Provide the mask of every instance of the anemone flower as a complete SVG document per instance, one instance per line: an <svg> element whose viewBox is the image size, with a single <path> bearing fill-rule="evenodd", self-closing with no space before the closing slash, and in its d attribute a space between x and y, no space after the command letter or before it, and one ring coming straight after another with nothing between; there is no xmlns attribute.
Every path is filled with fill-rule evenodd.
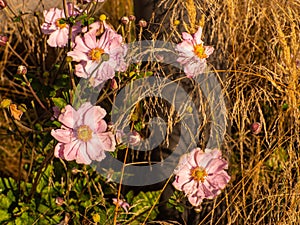
<svg viewBox="0 0 300 225"><path fill-rule="evenodd" d="M115 139L112 132L107 132L107 124L103 119L106 114L105 110L99 106L93 106L90 102L86 102L76 111L71 105L67 105L62 111L58 118L62 125L60 129L52 130L51 134L58 142L55 148L55 156L69 161L76 160L77 163L90 164L92 160L99 161L103 160L105 157L105 151L115 151Z"/></svg>
<svg viewBox="0 0 300 225"><path fill-rule="evenodd" d="M88 79L93 87L95 87L114 77L116 71L126 71L127 66L124 60L127 51L127 47L122 43L122 36L118 34L114 31L109 28L104 31L99 40L94 32L87 32L83 37L77 36L75 40L75 46L73 51L68 52L68 56L72 57L73 61L79 62L75 67L75 73L78 77L82 77Z"/></svg>
<svg viewBox="0 0 300 225"><path fill-rule="evenodd" d="M69 26L70 26L67 22L67 18L66 18L64 10L61 10L57 8L52 8L48 10L44 10L43 15L44 13L45 21L42 25L41 29L44 34L50 34L49 39L48 37L47 43L52 47L64 47L68 43L69 33ZM68 3L67 8L69 16L75 16L79 14L80 13L79 9L75 8L72 3ZM74 39L77 34L81 31L80 23L77 23L72 26L72 39Z"/></svg>
<svg viewBox="0 0 300 225"><path fill-rule="evenodd" d="M177 45L175 49L178 51L179 56L177 60L183 67L187 77L192 78L204 72L205 69L207 65L207 63L206 59L213 53L214 49L213 47L209 46L204 46L204 44L202 40L201 41L202 29L200 26L196 33L192 35L188 33L184 32L182 33L183 41Z"/></svg>
<svg viewBox="0 0 300 225"><path fill-rule="evenodd" d="M230 177L225 170L228 168L228 162L221 158L222 154L220 150L212 150L206 149L206 152L203 152L200 148L196 148L189 153L182 156L180 160L177 168L174 172L176 176L173 185L176 189L184 192L188 198L189 202L194 206L198 207L205 198L210 199L214 198L221 193L221 189L223 189L229 181Z"/></svg>

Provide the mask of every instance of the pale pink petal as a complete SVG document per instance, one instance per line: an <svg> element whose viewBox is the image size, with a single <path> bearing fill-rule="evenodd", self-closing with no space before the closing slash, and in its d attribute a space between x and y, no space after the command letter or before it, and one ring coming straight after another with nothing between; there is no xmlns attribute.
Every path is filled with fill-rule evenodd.
<svg viewBox="0 0 300 225"><path fill-rule="evenodd" d="M58 119L58 120L66 126L70 128L74 128L74 126L79 118L79 116L75 110L71 105L67 105L59 116Z"/></svg>
<svg viewBox="0 0 300 225"><path fill-rule="evenodd" d="M86 78L90 77L89 76L89 74L85 71L85 67L86 63L87 62L84 61L80 62L81 63L75 65L75 72L76 76Z"/></svg>
<svg viewBox="0 0 300 225"><path fill-rule="evenodd" d="M67 129L57 129L55 130L51 130L51 134L54 138L60 142L64 143L68 143L71 142L71 141L73 134L71 129L65 130Z"/></svg>
<svg viewBox="0 0 300 225"><path fill-rule="evenodd" d="M209 183L219 189L223 189L227 184L230 180L230 176L228 175L226 171L223 170L216 174L208 177L208 182L211 182Z"/></svg>
<svg viewBox="0 0 300 225"><path fill-rule="evenodd" d="M101 133L106 131L107 129L107 123L102 119L103 120L99 120L97 123L97 127L95 129L96 134L97 133Z"/></svg>
<svg viewBox="0 0 300 225"><path fill-rule="evenodd" d="M54 156L58 158L65 159L64 156L64 144L62 143L57 143L56 147L55 145Z"/></svg>
<svg viewBox="0 0 300 225"><path fill-rule="evenodd" d="M98 123L105 117L106 113L105 109L104 109L99 106L95 106L91 108L85 113L83 124L88 125L91 129L95 131L97 130L99 125ZM106 124L104 120L102 120L105 124Z"/></svg>
<svg viewBox="0 0 300 225"><path fill-rule="evenodd" d="M76 47L75 45L75 50L81 52L88 54L87 53L92 49L90 48L86 45L85 40L83 37L77 36L75 39Z"/></svg>
<svg viewBox="0 0 300 225"><path fill-rule="evenodd" d="M214 48L211 46L204 46L205 50L205 54L208 56L209 56L214 52Z"/></svg>
<svg viewBox="0 0 300 225"><path fill-rule="evenodd" d="M97 133L97 135L101 143L102 147L103 150L108 151L114 151L115 149L116 144L114 134L113 136L112 132L106 132L104 133Z"/></svg>
<svg viewBox="0 0 300 225"><path fill-rule="evenodd" d="M103 146L100 139L96 136L98 135L93 135L92 139L88 142L87 155L88 153L89 158L92 160L100 161L104 159L105 157Z"/></svg>
<svg viewBox="0 0 300 225"><path fill-rule="evenodd" d="M208 174L213 173L218 173L218 172L228 168L228 164L227 161L226 161L222 159L212 159L207 167L207 172Z"/></svg>
<svg viewBox="0 0 300 225"><path fill-rule="evenodd" d="M197 31L193 36L193 38L197 45L199 44L203 44L203 41L201 40L202 32L202 27L199 27Z"/></svg>
<svg viewBox="0 0 300 225"><path fill-rule="evenodd" d="M84 164L88 165L91 164L92 160L90 158L87 153L87 143L81 143L79 147L79 149L77 153L76 162L76 163L80 164Z"/></svg>
<svg viewBox="0 0 300 225"><path fill-rule="evenodd" d="M109 47L110 43L111 42L113 37L114 37L114 31L113 31L110 29L106 29L105 31L97 42L97 47L98 47L102 48L105 52L109 51Z"/></svg>
<svg viewBox="0 0 300 225"><path fill-rule="evenodd" d="M71 142L70 143L64 144L64 157L67 161L71 161L76 159L77 158L77 154L79 150L81 143L80 141L75 140Z"/></svg>
<svg viewBox="0 0 300 225"><path fill-rule="evenodd" d="M76 50L74 50L67 53L67 55L73 58L72 59L72 60L77 62L84 61L88 61L89 59L88 55L86 53Z"/></svg>
<svg viewBox="0 0 300 225"><path fill-rule="evenodd" d="M58 33L57 32L56 41L58 47L62 47L66 46L66 45L68 42L68 36L69 32L68 28L69 30L68 25L66 28L60 29Z"/></svg>
<svg viewBox="0 0 300 225"><path fill-rule="evenodd" d="M183 32L182 35L183 39L186 40L193 40L193 39L192 35L186 32Z"/></svg>
<svg viewBox="0 0 300 225"><path fill-rule="evenodd" d="M96 45L96 36L91 34L92 33L86 33L83 38L83 40L85 44L89 49L93 49L99 46Z"/></svg>
<svg viewBox="0 0 300 225"><path fill-rule="evenodd" d="M47 41L48 45L52 47L57 47L57 38L59 31L60 30L56 30L52 33L51 33Z"/></svg>
<svg viewBox="0 0 300 225"><path fill-rule="evenodd" d="M188 198L189 202L194 206L196 207L200 205L202 203L203 199L204 198L201 198L195 195L189 195Z"/></svg>
<svg viewBox="0 0 300 225"><path fill-rule="evenodd" d="M193 57L194 55L193 50L194 52L194 46L192 42L190 41L184 41L180 43L176 46L176 50L185 55L189 57Z"/></svg>

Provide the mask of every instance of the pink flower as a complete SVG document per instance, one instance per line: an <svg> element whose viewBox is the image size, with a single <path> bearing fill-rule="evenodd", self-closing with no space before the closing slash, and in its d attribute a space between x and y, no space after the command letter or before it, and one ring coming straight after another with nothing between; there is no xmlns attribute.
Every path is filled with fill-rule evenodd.
<svg viewBox="0 0 300 225"><path fill-rule="evenodd" d="M184 72L186 73L187 77L192 78L198 75L199 74L203 73L206 67L206 59L213 53L214 49L213 47L209 46L205 46L203 45L203 41L201 39L202 32L202 28L200 26L198 30L195 34L191 35L185 32L182 33L183 41L177 45L175 49L179 52L179 57L177 60L184 68Z"/></svg>
<svg viewBox="0 0 300 225"><path fill-rule="evenodd" d="M122 36L118 34L114 31L108 27L99 39L96 38L96 32L90 32L86 33L83 37L77 36L75 40L75 47L72 51L68 52L68 56L72 57L74 62L75 61L80 63L75 66L75 74L79 77L88 78L91 84L95 87L114 77L116 71L126 71L127 66L124 59L127 49L122 43Z"/></svg>
<svg viewBox="0 0 300 225"><path fill-rule="evenodd" d="M57 119L63 124L60 129L52 130L51 135L59 142L56 146L54 155L59 158L65 159L66 161L76 160L77 163L90 164L93 160L100 161L104 159L105 155L104 151L114 151L115 147L115 140L112 132L106 132L107 128L107 124L103 119L106 114L105 110L99 106L93 106L90 102L86 102L76 111L71 105L67 105Z"/></svg>
<svg viewBox="0 0 300 225"><path fill-rule="evenodd" d="M88 3L89 2L104 2L106 0L85 0L83 1Z"/></svg>
<svg viewBox="0 0 300 225"><path fill-rule="evenodd" d="M221 158L222 154L220 150L212 150L206 149L207 152L203 152L200 148L196 148L189 153L182 156L180 160L177 168L174 173L175 173L175 180L172 185L177 189L184 192L187 196L190 203L194 206L199 206L204 198L212 199L221 193L221 189L223 189L229 181L230 177L224 169L228 169L228 164L225 160Z"/></svg>
<svg viewBox="0 0 300 225"><path fill-rule="evenodd" d="M65 15L64 10L61 10L56 8L52 8L48 10L44 10L44 14L45 20L41 27L43 33L46 34L50 34L49 38L46 42L52 47L63 47L68 43L69 31L69 24L67 23L67 19ZM70 16L75 16L79 14L80 13L78 9L74 7L72 3L68 3L68 9L67 9ZM74 39L77 34L81 31L80 24L81 23L78 23L72 26L72 38Z"/></svg>
<svg viewBox="0 0 300 225"><path fill-rule="evenodd" d="M8 41L8 37L6 36L4 36L0 35L0 46L5 46Z"/></svg>
<svg viewBox="0 0 300 225"><path fill-rule="evenodd" d="M118 206L123 208L126 213L128 213L128 208L131 206L124 200L120 200L119 198L119 200L116 198L111 199L113 200L113 204L118 205Z"/></svg>

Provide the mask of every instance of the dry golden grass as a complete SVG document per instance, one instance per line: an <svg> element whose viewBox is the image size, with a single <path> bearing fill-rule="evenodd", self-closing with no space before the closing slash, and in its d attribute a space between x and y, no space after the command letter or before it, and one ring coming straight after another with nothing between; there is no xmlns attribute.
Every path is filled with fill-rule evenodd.
<svg viewBox="0 0 300 225"><path fill-rule="evenodd" d="M205 17L204 34L205 43L214 46L216 50L210 63L215 67L215 72L222 77L223 90L228 102L228 119L230 123L223 146L223 151L230 161L229 172L232 178L226 189L225 194L213 201L213 207L207 214L201 224L299 224L300 218L300 173L299 169L300 127L300 69L296 65L296 58L300 59L300 0L228 0L224 1L214 0L177 1L163 0L160 6L171 5L169 10L172 22L176 19L185 20L184 26L193 31L200 22L200 18ZM42 54L45 47L45 38L41 36L36 17L24 14L26 24L8 22L3 33L9 33L12 47L0 48L0 66L1 98L10 98L20 103L28 99L33 99L32 95L13 80L13 69L24 60L29 64L29 70L33 71L39 69L38 76L43 80L43 73L50 68L45 62L58 60ZM17 152L20 147L20 142L15 138L4 132L0 134L2 142L10 139L10 144L1 144L1 171L5 170L5 174L17 176L16 171ZM109 12L112 21L132 12L132 2L128 0L125 7L119 7L124 1L117 1L106 5L105 11ZM263 129L259 135L251 134L250 125L256 121L261 122ZM1 126L3 130L12 129L12 125L2 112ZM178 18L185 9L190 7L189 20ZM174 29L168 36L174 36L177 41L181 34ZM221 213L217 211L218 205L223 205ZM18 50L19 58L11 49ZM60 51L55 52L59 57Z"/></svg>

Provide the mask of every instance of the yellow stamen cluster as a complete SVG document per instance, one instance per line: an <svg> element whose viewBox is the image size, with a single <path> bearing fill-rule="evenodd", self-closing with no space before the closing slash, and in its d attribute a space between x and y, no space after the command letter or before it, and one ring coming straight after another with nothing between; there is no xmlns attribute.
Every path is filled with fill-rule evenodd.
<svg viewBox="0 0 300 225"><path fill-rule="evenodd" d="M206 180L205 179L208 175L205 169L201 167L195 167L197 168L193 168L191 171L191 177L196 181L201 181L202 183Z"/></svg>
<svg viewBox="0 0 300 225"><path fill-rule="evenodd" d="M77 130L77 138L82 141L87 142L92 138L92 133L93 133L89 126L85 125L81 125Z"/></svg>
<svg viewBox="0 0 300 225"><path fill-rule="evenodd" d="M60 18L56 20L55 25L59 28L61 29L66 27L67 25L66 21L64 20L66 19Z"/></svg>
<svg viewBox="0 0 300 225"><path fill-rule="evenodd" d="M102 54L105 53L103 49L99 48L95 48L91 50L90 49L89 55L93 61L100 61L101 59Z"/></svg>
<svg viewBox="0 0 300 225"><path fill-rule="evenodd" d="M201 44L197 44L199 45L195 45L194 48L194 52L200 59L204 59L208 57L206 53L205 52L205 47Z"/></svg>

